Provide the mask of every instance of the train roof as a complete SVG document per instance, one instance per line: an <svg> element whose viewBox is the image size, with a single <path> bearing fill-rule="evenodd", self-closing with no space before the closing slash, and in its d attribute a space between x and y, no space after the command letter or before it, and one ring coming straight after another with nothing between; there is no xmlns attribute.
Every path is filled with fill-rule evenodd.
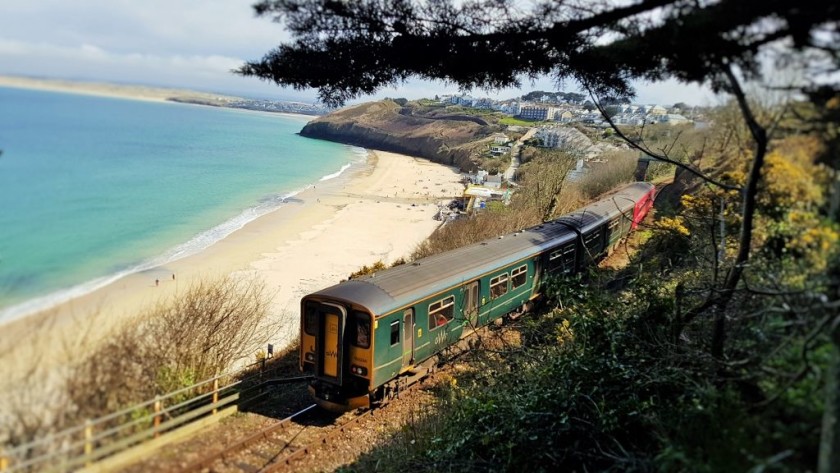
<svg viewBox="0 0 840 473"><path fill-rule="evenodd" d="M574 240L578 232L586 233L604 220L623 214L631 218L636 201L653 188L649 183L633 183L599 201L550 222L506 235L428 257L353 280L343 282L314 293L319 296L354 302L366 307L379 317L413 302L461 283L467 282L496 269L526 258L543 251Z"/></svg>

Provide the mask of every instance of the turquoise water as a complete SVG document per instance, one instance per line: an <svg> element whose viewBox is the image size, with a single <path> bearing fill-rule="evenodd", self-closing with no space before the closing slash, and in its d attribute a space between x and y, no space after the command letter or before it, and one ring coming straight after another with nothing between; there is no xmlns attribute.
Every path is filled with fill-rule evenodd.
<svg viewBox="0 0 840 473"><path fill-rule="evenodd" d="M363 161L363 150L297 136L306 119L280 115L169 103L154 103L0 87L0 252L0 323L91 290L125 274L147 269L204 249L249 221L282 205L283 199L327 176L335 176L352 162Z"/></svg>

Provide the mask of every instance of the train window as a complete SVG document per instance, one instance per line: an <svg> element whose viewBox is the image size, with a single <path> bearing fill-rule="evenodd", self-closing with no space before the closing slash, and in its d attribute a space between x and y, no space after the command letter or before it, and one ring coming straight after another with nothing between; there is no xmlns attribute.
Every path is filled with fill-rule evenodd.
<svg viewBox="0 0 840 473"><path fill-rule="evenodd" d="M437 327L444 325L454 317L454 311L455 299L453 295L433 303L429 305L429 329L431 330Z"/></svg>
<svg viewBox="0 0 840 473"><path fill-rule="evenodd" d="M511 286L513 290L525 284L527 280L527 265L524 265L511 271Z"/></svg>
<svg viewBox="0 0 840 473"><path fill-rule="evenodd" d="M549 271L554 271L558 269L562 268L563 264L562 255L562 248L554 251L549 254L549 263L548 267Z"/></svg>
<svg viewBox="0 0 840 473"><path fill-rule="evenodd" d="M571 243L554 251L549 254L549 265L548 267L549 271L556 271L561 270L565 273L569 273L573 271L575 260L575 243Z"/></svg>
<svg viewBox="0 0 840 473"><path fill-rule="evenodd" d="M575 264L575 244L573 243L568 245L562 249L563 254L563 258L564 272L568 273L572 272Z"/></svg>
<svg viewBox="0 0 840 473"><path fill-rule="evenodd" d="M584 237L584 244L586 248L594 258L596 252L600 251L600 238L601 234L599 230L597 230L592 232Z"/></svg>
<svg viewBox="0 0 840 473"><path fill-rule="evenodd" d="M371 323L368 314L361 312L355 312L353 317L355 334L352 339L354 345L363 348L369 348L370 346Z"/></svg>
<svg viewBox="0 0 840 473"><path fill-rule="evenodd" d="M491 299L497 298L507 293L508 289L508 274L504 273L490 280L490 295Z"/></svg>
<svg viewBox="0 0 840 473"><path fill-rule="evenodd" d="M391 346L397 345L400 341L400 322L401 321L397 320L391 323L390 340Z"/></svg>
<svg viewBox="0 0 840 473"><path fill-rule="evenodd" d="M305 333L312 336L316 335L318 311L314 303L307 303L306 308L304 319L304 329Z"/></svg>

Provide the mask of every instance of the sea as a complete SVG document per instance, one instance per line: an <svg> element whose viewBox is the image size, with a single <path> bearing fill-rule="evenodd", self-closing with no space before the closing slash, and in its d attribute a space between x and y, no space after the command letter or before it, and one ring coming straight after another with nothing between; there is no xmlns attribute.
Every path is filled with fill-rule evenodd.
<svg viewBox="0 0 840 473"><path fill-rule="evenodd" d="M0 87L0 309L0 324L43 310L97 289L129 274L144 271L201 251L255 219L288 204L284 201L320 181L335 178L354 164L365 162L366 150L298 136L309 117L171 103L162 103Z"/></svg>

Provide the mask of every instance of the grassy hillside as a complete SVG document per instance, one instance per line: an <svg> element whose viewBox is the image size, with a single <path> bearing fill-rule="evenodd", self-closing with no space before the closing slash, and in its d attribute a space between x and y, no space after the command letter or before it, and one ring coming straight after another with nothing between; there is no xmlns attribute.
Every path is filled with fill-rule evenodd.
<svg viewBox="0 0 840 473"><path fill-rule="evenodd" d="M300 133L304 136L347 143L370 148L397 152L426 158L439 163L457 166L464 170L469 170L475 167L476 148L482 148L481 142L487 140L495 132L502 131L504 127L474 114L466 114L464 110L424 105L412 102L403 107L390 99L345 108L309 122Z"/></svg>

